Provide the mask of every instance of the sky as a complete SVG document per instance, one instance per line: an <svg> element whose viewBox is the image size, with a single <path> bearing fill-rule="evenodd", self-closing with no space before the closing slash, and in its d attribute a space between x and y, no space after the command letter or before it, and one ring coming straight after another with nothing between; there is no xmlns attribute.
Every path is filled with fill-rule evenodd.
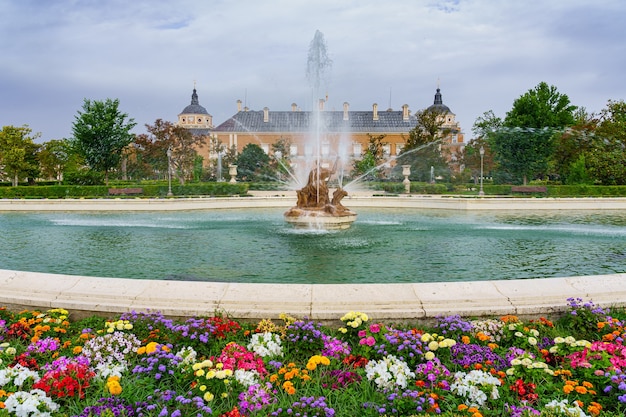
<svg viewBox="0 0 626 417"><path fill-rule="evenodd" d="M571 103L595 114L607 106L608 100L626 100L626 2L622 0L313 0L230 0L0 0L0 126L27 126L40 135L38 142L72 137L72 125L85 100L119 99L121 110L137 123L134 133L146 133L145 125L160 119L174 121L188 103L195 84L201 105L211 114L216 127L237 112L237 99L251 110L289 111L293 102L303 110L311 110L314 102L306 74L308 53L316 31L322 32L332 66L326 70L326 110L341 110L347 101L351 110L371 111L375 102L380 110L399 110L407 103L412 113L432 105L437 86L469 141L475 119L490 110L503 119L518 98L544 81L569 97Z"/></svg>

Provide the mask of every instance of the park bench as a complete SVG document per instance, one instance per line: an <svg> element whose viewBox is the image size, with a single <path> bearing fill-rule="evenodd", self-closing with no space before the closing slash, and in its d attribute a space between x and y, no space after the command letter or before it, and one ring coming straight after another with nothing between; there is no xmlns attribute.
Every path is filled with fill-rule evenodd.
<svg viewBox="0 0 626 417"><path fill-rule="evenodd" d="M144 193L142 188L109 188L108 192L110 196L111 195L135 195Z"/></svg>
<svg viewBox="0 0 626 417"><path fill-rule="evenodd" d="M536 193L547 193L547 187L545 186L512 186L511 188L511 192L514 193L523 193L527 194Z"/></svg>

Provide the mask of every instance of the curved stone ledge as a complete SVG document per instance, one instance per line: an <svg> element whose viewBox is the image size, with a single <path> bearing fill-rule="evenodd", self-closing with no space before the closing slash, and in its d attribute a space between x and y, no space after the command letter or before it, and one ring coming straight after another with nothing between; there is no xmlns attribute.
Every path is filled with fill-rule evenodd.
<svg viewBox="0 0 626 417"><path fill-rule="evenodd" d="M77 317L95 314L110 316L129 311L159 311L168 316L177 317L212 315L218 311L239 319L275 318L282 312L326 322L337 321L346 311L364 311L374 319L392 321L433 318L440 315L460 314L464 316L498 316L508 314L530 317L564 312L567 308L567 298L574 297L590 300L600 306L626 306L626 274L515 280L397 284L255 284L212 282L194 282L90 277L6 270L0 270L0 304L13 310L64 307ZM293 196L270 194L252 198L144 199L76 200L0 200L0 211L180 210L259 207L290 207L293 203ZM499 198L467 198L416 196L382 197L356 195L346 200L346 207L433 208L463 210L544 210L567 209L575 210L626 209L626 198L595 199Z"/></svg>
<svg viewBox="0 0 626 417"><path fill-rule="evenodd" d="M26 308L33 309L66 308L79 317L95 314L108 316L131 311L159 311L168 316L181 317L214 315L218 311L238 319L258 320L264 318L275 318L281 313L288 313L298 317L306 317L325 322L334 321L350 310L365 312L374 319L392 321L422 319L431 319L437 316L456 314L475 317L513 314L524 317L534 317L547 314L557 314L565 311L568 297L576 297L591 301L600 306L626 306L626 274L544 279L401 284L256 284L209 282L193 282L90 277L5 270L0 270L0 305L15 310Z"/></svg>

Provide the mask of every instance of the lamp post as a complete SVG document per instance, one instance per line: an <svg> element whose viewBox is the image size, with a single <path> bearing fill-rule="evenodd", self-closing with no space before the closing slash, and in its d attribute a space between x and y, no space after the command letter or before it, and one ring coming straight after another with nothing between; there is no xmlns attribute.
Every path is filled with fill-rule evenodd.
<svg viewBox="0 0 626 417"><path fill-rule="evenodd" d="M483 165L485 150L483 146L481 146L479 150L481 162L480 177L480 185L479 196L484 196L483 185Z"/></svg>
<svg viewBox="0 0 626 417"><path fill-rule="evenodd" d="M167 154L168 162L168 191L167 196L171 196L173 195L171 185L171 160L172 152L171 147L168 147L166 154Z"/></svg>

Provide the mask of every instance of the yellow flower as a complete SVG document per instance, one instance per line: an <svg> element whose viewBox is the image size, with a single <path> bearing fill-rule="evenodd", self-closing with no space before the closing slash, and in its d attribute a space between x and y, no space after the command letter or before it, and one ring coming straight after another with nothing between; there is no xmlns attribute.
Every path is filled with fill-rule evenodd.
<svg viewBox="0 0 626 417"><path fill-rule="evenodd" d="M77 346L75 347L74 347L72 351L74 355L77 355L81 353L82 352L82 348L81 346Z"/></svg>
<svg viewBox="0 0 626 417"><path fill-rule="evenodd" d="M146 345L146 350L144 351L148 354L154 353L157 349L158 343L156 342L151 342Z"/></svg>
<svg viewBox="0 0 626 417"><path fill-rule="evenodd" d="M435 354L431 351L427 351L424 356L426 360L430 361L431 360L435 358Z"/></svg>
<svg viewBox="0 0 626 417"><path fill-rule="evenodd" d="M115 376L112 376L107 379L106 386L110 394L115 395L120 395L122 391L122 388L119 382L119 377Z"/></svg>
<svg viewBox="0 0 626 417"><path fill-rule="evenodd" d="M203 399L207 402L209 402L213 400L215 395L208 391L203 395Z"/></svg>

